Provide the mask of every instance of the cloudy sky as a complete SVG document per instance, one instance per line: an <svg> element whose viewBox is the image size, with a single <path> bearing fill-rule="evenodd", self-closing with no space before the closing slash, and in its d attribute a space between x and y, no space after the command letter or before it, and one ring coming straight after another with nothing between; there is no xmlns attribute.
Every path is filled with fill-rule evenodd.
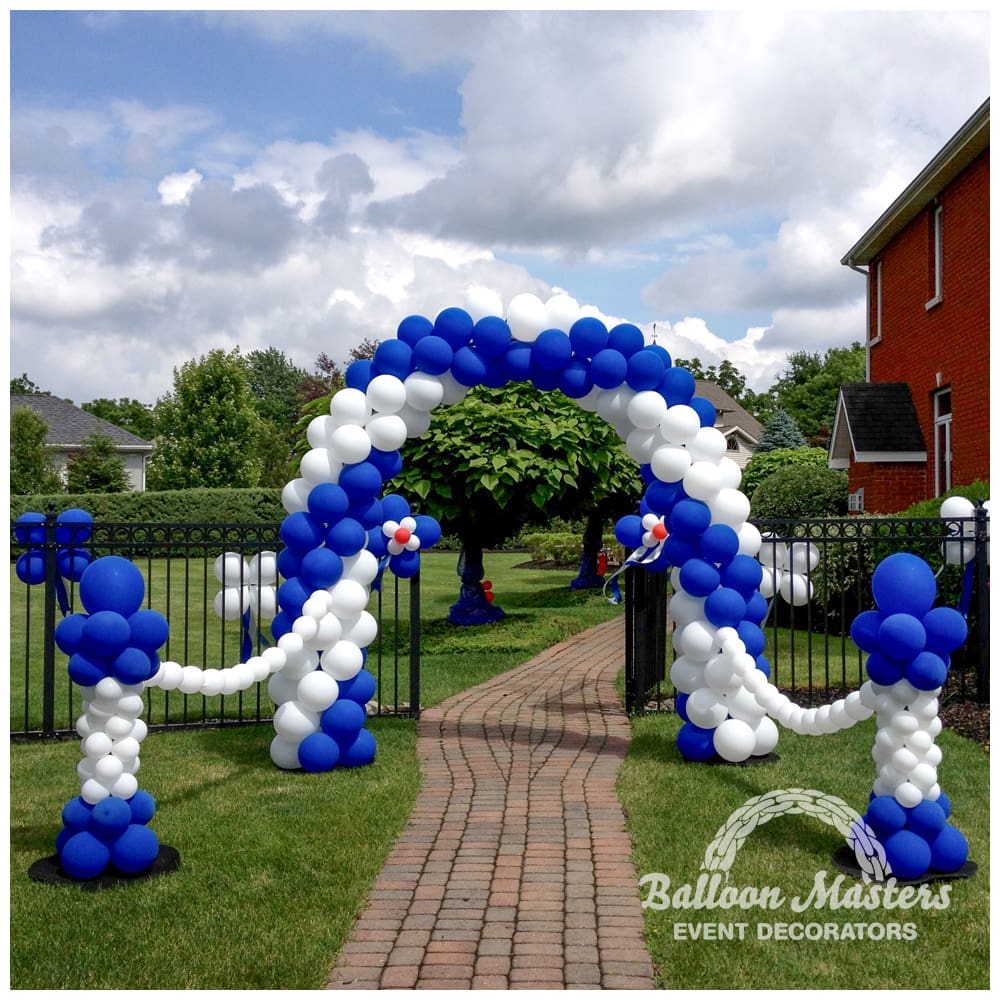
<svg viewBox="0 0 1000 1000"><path fill-rule="evenodd" d="M561 290L613 320L634 321L678 357L734 361L758 390L769 386L792 350L823 351L864 337L864 279L840 264L841 257L988 96L990 28L986 12L683 13L641 12L347 13L11 12L10 370L78 403L104 396L152 401L172 388L172 369L215 348L278 348L307 370L322 351L340 361L361 340L391 338L400 319L463 304L469 287L487 287L506 302L524 290L545 298Z"/></svg>

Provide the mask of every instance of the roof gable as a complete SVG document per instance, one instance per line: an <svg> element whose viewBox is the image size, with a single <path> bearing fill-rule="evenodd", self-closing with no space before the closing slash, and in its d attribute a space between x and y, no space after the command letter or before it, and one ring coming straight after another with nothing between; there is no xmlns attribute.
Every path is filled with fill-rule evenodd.
<svg viewBox="0 0 1000 1000"><path fill-rule="evenodd" d="M716 384L705 380L696 380L696 395L706 399L714 406L717 412L717 428L727 434L735 429L738 429L755 445L762 434L763 428L759 421L727 393Z"/></svg>
<svg viewBox="0 0 1000 1000"><path fill-rule="evenodd" d="M882 383L857 382L841 385L831 439L830 462L836 467L844 467L853 459L860 462L884 461L907 462L926 462L926 447L909 386L904 382Z"/></svg>
<svg viewBox="0 0 1000 1000"><path fill-rule="evenodd" d="M10 394L10 412L18 408L27 407L39 415L47 424L46 445L63 450L81 447L90 435L100 433L110 438L119 450L152 451L152 443L107 421L95 416L67 401L54 396L41 394Z"/></svg>

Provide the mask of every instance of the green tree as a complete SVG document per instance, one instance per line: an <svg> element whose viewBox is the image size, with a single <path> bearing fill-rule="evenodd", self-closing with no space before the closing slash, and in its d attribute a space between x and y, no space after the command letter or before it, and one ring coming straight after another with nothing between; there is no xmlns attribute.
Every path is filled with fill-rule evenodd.
<svg viewBox="0 0 1000 1000"><path fill-rule="evenodd" d="M780 449L796 449L806 447L807 443L794 420L786 411L778 409L766 425L755 450L755 454Z"/></svg>
<svg viewBox="0 0 1000 1000"><path fill-rule="evenodd" d="M94 415L145 440L152 440L155 433L155 420L152 407L137 400L124 397L114 400L102 397L81 405L81 409Z"/></svg>
<svg viewBox="0 0 1000 1000"><path fill-rule="evenodd" d="M799 351L788 356L786 369L770 390L777 408L785 410L793 419L809 445L825 448L829 442L840 386L845 383L864 380L865 370L865 348L856 341L849 348L829 348L822 357L818 352Z"/></svg>
<svg viewBox="0 0 1000 1000"><path fill-rule="evenodd" d="M774 473L789 466L808 465L827 468L827 452L820 448L799 447L797 448L778 448L756 453L751 457L743 471L740 488L747 497L752 496L758 486Z"/></svg>
<svg viewBox="0 0 1000 1000"><path fill-rule="evenodd" d="M13 409L10 418L10 490L12 494L20 495L62 492L62 485L55 471L52 450L46 445L47 425L43 418L28 407L21 406Z"/></svg>
<svg viewBox="0 0 1000 1000"><path fill-rule="evenodd" d="M26 373L22 373L19 377L10 379L10 394L29 395L51 395L51 393L41 390L29 377Z"/></svg>
<svg viewBox="0 0 1000 1000"><path fill-rule="evenodd" d="M754 518L804 518L846 515L848 488L847 470L838 470L805 464L788 466L779 470L762 482L751 497L751 511Z"/></svg>
<svg viewBox="0 0 1000 1000"><path fill-rule="evenodd" d="M763 422L769 414L769 400L767 394L759 394L747 387L745 376L727 358L718 365L705 367L698 358L690 359L676 359L673 364L688 370L694 378L713 383L725 392L751 414Z"/></svg>
<svg viewBox="0 0 1000 1000"><path fill-rule="evenodd" d="M643 490L638 468L626 453L612 426L596 415L580 409L576 403L556 393L544 394L527 383L513 383L501 389L473 388L460 404L435 409L428 432L404 445L404 467L392 487L423 502L425 510L437 518L446 532L460 536L463 552L458 570L463 583L459 604L482 613L484 622L501 616L482 595L483 549L497 546L525 525L547 523L554 517L579 518L599 507L609 516L629 509Z"/></svg>
<svg viewBox="0 0 1000 1000"><path fill-rule="evenodd" d="M253 404L246 368L237 349L230 353L217 349L174 370L174 392L158 400L155 409L156 424L155 449L149 468L149 488L156 490L213 487L245 488L257 485L260 475L258 446L261 424Z"/></svg>
<svg viewBox="0 0 1000 1000"><path fill-rule="evenodd" d="M121 455L116 452L113 440L109 436L95 431L84 440L82 449L73 453L68 457L66 469L67 491L71 493L109 493L126 492L131 488Z"/></svg>

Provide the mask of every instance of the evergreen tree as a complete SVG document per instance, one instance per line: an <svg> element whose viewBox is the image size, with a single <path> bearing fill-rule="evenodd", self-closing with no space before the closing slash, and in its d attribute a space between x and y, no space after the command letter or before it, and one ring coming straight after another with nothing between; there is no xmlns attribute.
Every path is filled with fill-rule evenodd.
<svg viewBox="0 0 1000 1000"><path fill-rule="evenodd" d="M764 452L776 449L792 449L806 447L807 442L793 419L786 411L778 409L766 425L754 453Z"/></svg>
<svg viewBox="0 0 1000 1000"><path fill-rule="evenodd" d="M130 483L122 458L116 451L111 437L96 431L84 441L82 449L70 455L67 461L67 492L72 493L114 493L129 491Z"/></svg>

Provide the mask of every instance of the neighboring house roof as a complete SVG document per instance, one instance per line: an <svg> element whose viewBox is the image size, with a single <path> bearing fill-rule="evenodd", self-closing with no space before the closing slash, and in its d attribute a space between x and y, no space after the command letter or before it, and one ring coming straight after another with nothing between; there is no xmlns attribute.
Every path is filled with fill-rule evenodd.
<svg viewBox="0 0 1000 1000"><path fill-rule="evenodd" d="M696 380L696 395L709 400L716 409L718 416L717 428L728 437L734 433L738 433L754 445L758 442L763 431L761 423L747 411L727 393L716 384L709 381Z"/></svg>
<svg viewBox="0 0 1000 1000"><path fill-rule="evenodd" d="M859 462L927 462L926 447L909 386L904 382L882 383L855 382L841 385L831 438L830 465L835 468L846 468L852 459Z"/></svg>
<svg viewBox="0 0 1000 1000"><path fill-rule="evenodd" d="M103 434L112 440L117 450L138 452L153 451L152 443L83 410L68 401L50 395L34 394L10 394L10 411L23 407L30 408L44 420L47 426L46 444L58 450L70 450L81 447L89 436L95 433Z"/></svg>
<svg viewBox="0 0 1000 1000"><path fill-rule="evenodd" d="M979 156L990 147L990 103L988 98L920 173L848 252L840 262L846 266L867 265L915 218Z"/></svg>

